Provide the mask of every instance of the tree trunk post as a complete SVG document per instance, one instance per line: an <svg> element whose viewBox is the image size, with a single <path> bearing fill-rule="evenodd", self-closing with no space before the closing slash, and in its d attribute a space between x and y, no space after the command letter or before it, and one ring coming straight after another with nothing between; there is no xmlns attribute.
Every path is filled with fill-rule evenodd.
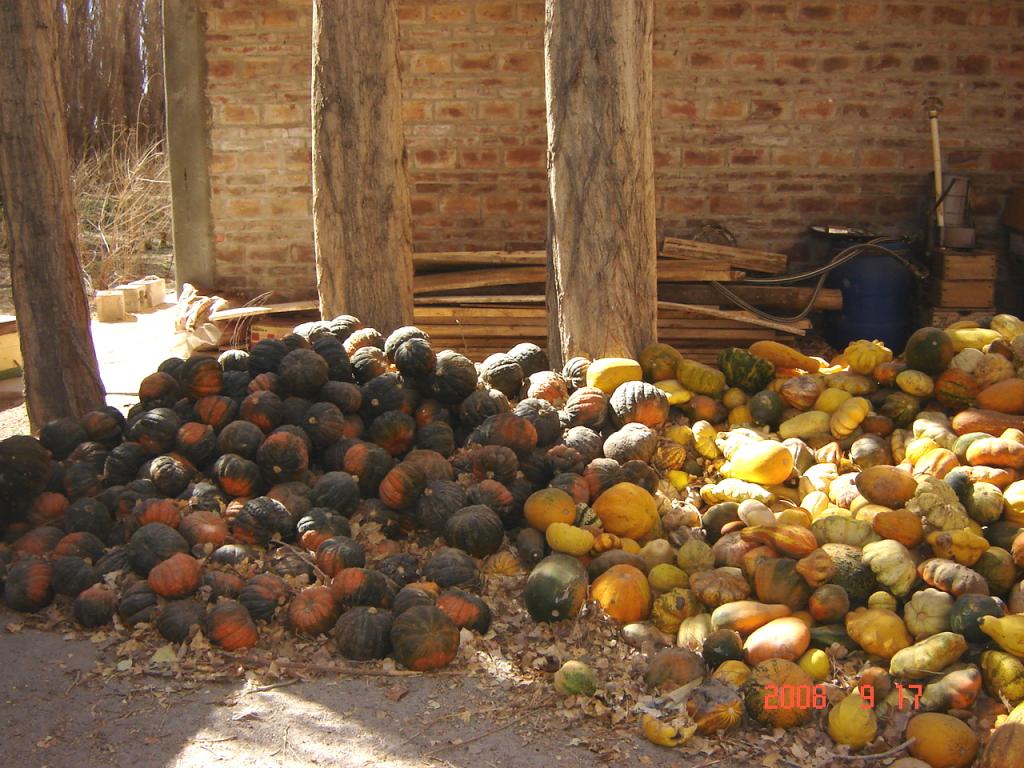
<svg viewBox="0 0 1024 768"><path fill-rule="evenodd" d="M551 225L550 236L553 271L549 278L557 301L559 337L550 339L550 346L560 346L562 360L581 354L592 356L634 356L656 339L656 237L652 134L652 46L653 0L545 0L545 68Z"/></svg>
<svg viewBox="0 0 1024 768"><path fill-rule="evenodd" d="M31 0L8 0L0 11L0 191L7 230L14 299L24 363L24 380L29 418L34 429L58 417L77 417L104 404L105 400L90 329L90 314L81 270L62 89L56 51L57 23L54 3Z"/></svg>
<svg viewBox="0 0 1024 768"><path fill-rule="evenodd" d="M314 0L312 101L314 237L319 297L324 319L350 313L384 333L413 321L413 278L411 214L401 107L396 0L363 0L355 4L338 0Z"/></svg>

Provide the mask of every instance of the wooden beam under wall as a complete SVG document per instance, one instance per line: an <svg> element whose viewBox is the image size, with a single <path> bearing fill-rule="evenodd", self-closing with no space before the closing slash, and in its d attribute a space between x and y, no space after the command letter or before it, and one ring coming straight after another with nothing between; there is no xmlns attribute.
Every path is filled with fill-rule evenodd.
<svg viewBox="0 0 1024 768"><path fill-rule="evenodd" d="M210 290L216 285L209 165L210 147L210 129L207 115L205 33L199 0L163 0L163 38L167 133L167 150L172 199L172 225L174 245L176 285L179 293L185 281Z"/></svg>

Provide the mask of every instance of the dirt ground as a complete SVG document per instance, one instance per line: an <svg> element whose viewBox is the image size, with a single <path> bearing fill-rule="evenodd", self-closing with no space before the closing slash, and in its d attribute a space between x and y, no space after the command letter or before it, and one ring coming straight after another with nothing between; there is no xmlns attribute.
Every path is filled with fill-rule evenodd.
<svg viewBox="0 0 1024 768"><path fill-rule="evenodd" d="M734 761L722 754L722 743L708 742L716 754L706 759L654 747L631 736L597 730L583 722L540 730L523 715L545 714L522 709L523 697L549 696L551 692L517 690L507 681L465 676L457 672L434 676L321 679L264 685L242 678L236 683L206 683L127 673L113 676L99 673L112 662L112 651L99 649L88 639L25 628L23 616L0 611L0 690L4 691L0 712L6 765L22 768L69 768L80 765L185 768L196 766L340 766L344 768L447 766L539 768L626 764L735 768L749 761Z"/></svg>

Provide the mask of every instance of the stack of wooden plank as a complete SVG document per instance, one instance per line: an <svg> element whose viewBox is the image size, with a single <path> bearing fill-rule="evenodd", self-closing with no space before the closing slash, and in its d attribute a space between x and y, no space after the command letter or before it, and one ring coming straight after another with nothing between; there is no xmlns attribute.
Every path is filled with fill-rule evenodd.
<svg viewBox="0 0 1024 768"><path fill-rule="evenodd" d="M932 314L937 318L948 318L993 310L995 297L995 286L998 260L996 252L980 250L965 251L939 247L932 253L931 270L927 288Z"/></svg>
<svg viewBox="0 0 1024 768"><path fill-rule="evenodd" d="M667 237L657 267L659 295L658 338L697 359L713 360L724 346L745 346L761 338L793 342L810 328L809 322L775 323L738 309L710 284L710 280L725 284L752 305L785 314L795 314L812 299L813 289L802 287L736 285L751 273L769 274L785 272L786 255ZM545 251L510 251L418 253L414 258L416 275L414 281L415 304L414 323L428 332L438 346L456 349L478 359L526 340L546 347L549 322L544 289L547 271ZM815 309L840 309L841 293L836 290L824 290L815 297Z"/></svg>

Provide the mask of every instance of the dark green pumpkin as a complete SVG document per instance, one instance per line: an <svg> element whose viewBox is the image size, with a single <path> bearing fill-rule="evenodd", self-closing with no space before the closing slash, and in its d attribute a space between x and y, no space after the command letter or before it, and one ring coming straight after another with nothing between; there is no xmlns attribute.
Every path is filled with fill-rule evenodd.
<svg viewBox="0 0 1024 768"><path fill-rule="evenodd" d="M307 447L303 440L289 432L277 431L266 438L258 450L256 461L266 482L271 484L302 479L309 467L309 457Z"/></svg>
<svg viewBox="0 0 1024 768"><path fill-rule="evenodd" d="M72 597L76 596L98 582L99 578L92 564L80 556L67 556L57 558L52 564L52 586L56 593Z"/></svg>
<svg viewBox="0 0 1024 768"><path fill-rule="evenodd" d="M396 457L402 456L412 448L415 439L416 425L414 420L410 415L398 410L393 410L381 414L372 421L369 427L367 435L370 441L385 449L391 456Z"/></svg>
<svg viewBox="0 0 1024 768"><path fill-rule="evenodd" d="M921 371L930 375L938 375L947 369L955 353L952 339L944 330L933 327L925 327L917 330L911 335L906 344L903 356L909 368Z"/></svg>
<svg viewBox="0 0 1024 768"><path fill-rule="evenodd" d="M187 541L174 528L162 523L148 523L139 528L131 537L127 547L132 569L141 576L147 576L152 568L159 563L177 553L188 553L189 549Z"/></svg>
<svg viewBox="0 0 1024 768"><path fill-rule="evenodd" d="M488 387L501 391L508 399L516 396L522 387L525 376L523 370L517 362L504 353L496 353L485 359L481 366L480 378Z"/></svg>
<svg viewBox="0 0 1024 768"><path fill-rule="evenodd" d="M118 616L123 624L129 627L141 622L151 622L157 614L158 606L158 597L146 581L138 581L130 584L123 590L117 609Z"/></svg>
<svg viewBox="0 0 1024 768"><path fill-rule="evenodd" d="M443 350L437 354L433 387L434 396L442 403L452 405L460 403L477 389L478 375L474 363L468 358L451 350Z"/></svg>
<svg viewBox="0 0 1024 768"><path fill-rule="evenodd" d="M299 348L288 352L282 359L277 370L282 385L287 394L309 399L315 397L321 388L328 380L328 366L326 361L318 354L312 350Z"/></svg>
<svg viewBox="0 0 1024 768"><path fill-rule="evenodd" d="M156 621L156 628L162 637L172 643L180 643L189 639L195 629L202 627L206 614L204 605L192 599L170 601L164 605Z"/></svg>
<svg viewBox="0 0 1024 768"><path fill-rule="evenodd" d="M338 571L332 579L330 587L332 595L339 606L347 607L356 606L371 606L381 608L390 608L398 589L397 585L378 571L360 567L350 567Z"/></svg>
<svg viewBox="0 0 1024 768"><path fill-rule="evenodd" d="M447 614L458 627L472 630L482 635L487 633L490 627L492 616L490 608L484 600L478 596L456 588L450 588L443 591L439 596L436 604L438 608Z"/></svg>
<svg viewBox="0 0 1024 768"><path fill-rule="evenodd" d="M775 374L775 368L773 364L741 348L731 347L723 349L719 356L719 367L725 375L728 386L737 387L751 394L757 393L765 388L772 380Z"/></svg>
<svg viewBox="0 0 1024 768"><path fill-rule="evenodd" d="M435 480L426 487L416 504L416 518L418 526L432 532L439 533L443 532L448 520L459 510L466 506L467 496L462 486L456 482L449 480Z"/></svg>
<svg viewBox="0 0 1024 768"><path fill-rule="evenodd" d="M524 592L524 601L527 609L534 621L549 622L575 618L587 597L588 585L587 572L577 558L562 554L553 554L544 559L534 567L527 580Z"/></svg>
<svg viewBox="0 0 1024 768"><path fill-rule="evenodd" d="M263 573L252 577L247 581L245 587L239 592L238 602L246 608L252 619L266 621L272 619L278 607L286 603L290 594L290 590L287 584L281 577L268 573Z"/></svg>
<svg viewBox="0 0 1024 768"><path fill-rule="evenodd" d="M949 616L950 630L963 636L970 642L978 643L987 642L989 638L980 630L979 621L984 616L1002 617L1005 613L1005 607L1000 599L986 595L974 594L963 594L956 598Z"/></svg>
<svg viewBox="0 0 1024 768"><path fill-rule="evenodd" d="M705 639L702 649L702 653L705 663L709 669L715 669L723 662L729 660L744 660L743 640L736 630L722 629L712 631Z"/></svg>
<svg viewBox="0 0 1024 768"><path fill-rule="evenodd" d="M14 610L22 612L35 612L49 605L53 598L52 577L52 569L50 563L38 557L27 557L15 563L8 572L4 584L4 597L8 606Z"/></svg>
<svg viewBox="0 0 1024 768"><path fill-rule="evenodd" d="M445 612L436 607L423 605L410 608L394 619L390 633L393 656L398 663L412 671L430 671L446 667L457 655L460 644L460 629Z"/></svg>
<svg viewBox="0 0 1024 768"><path fill-rule="evenodd" d="M343 613L334 626L332 633L338 654L346 659L357 661L381 659L387 656L391 649L391 631L393 620L391 611L373 607L354 607Z"/></svg>
<svg viewBox="0 0 1024 768"><path fill-rule="evenodd" d="M232 523L231 531L236 540L246 544L266 545L275 537L288 541L294 539L295 524L287 509L280 501L264 496L251 499L244 504Z"/></svg>
<svg viewBox="0 0 1024 768"><path fill-rule="evenodd" d="M434 371L436 363L436 356L431 347L429 340L420 338L413 338L401 344L394 352L393 359L399 372L409 381L426 380Z"/></svg>
<svg viewBox="0 0 1024 768"><path fill-rule="evenodd" d="M108 624L112 619L117 607L117 597L115 591L106 586L96 585L81 592L75 599L72 606L72 613L77 623L86 628L94 628Z"/></svg>
<svg viewBox="0 0 1024 768"><path fill-rule="evenodd" d="M239 416L243 419L251 422L261 429L267 435L281 425L284 419L284 404L280 397L271 391L265 390L259 390L253 392L244 399L239 407Z"/></svg>
<svg viewBox="0 0 1024 768"><path fill-rule="evenodd" d="M770 390L762 390L751 397L747 404L754 422L760 425L776 426L780 423L785 407L785 403L779 394Z"/></svg>
<svg viewBox="0 0 1024 768"><path fill-rule="evenodd" d="M428 561L423 570L423 576L426 580L435 582L441 587L448 587L455 586L468 587L478 583L479 575L476 563L471 556L459 549L446 547L437 551Z"/></svg>
<svg viewBox="0 0 1024 768"><path fill-rule="evenodd" d="M220 393L222 385L223 370L216 358L196 356L184 361L177 374L183 394L194 400L211 395L216 395Z"/></svg>
<svg viewBox="0 0 1024 768"><path fill-rule="evenodd" d="M482 558L497 552L504 539L504 529L500 516L489 507L479 504L471 506L464 507L447 520L444 531L445 538L448 544L458 548L477 558Z"/></svg>

